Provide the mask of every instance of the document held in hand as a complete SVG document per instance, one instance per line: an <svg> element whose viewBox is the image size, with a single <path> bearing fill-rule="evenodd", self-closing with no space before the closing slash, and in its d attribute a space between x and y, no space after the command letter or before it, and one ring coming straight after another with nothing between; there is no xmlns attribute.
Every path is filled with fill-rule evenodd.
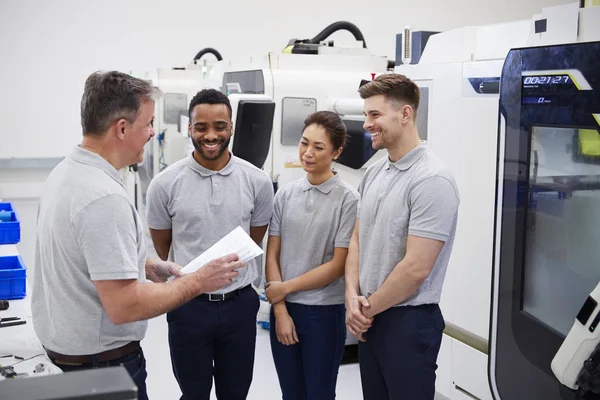
<svg viewBox="0 0 600 400"><path fill-rule="evenodd" d="M238 255L239 259L247 263L254 258L264 253L263 251L240 226L239 226L232 231L180 270L183 274L187 274L196 271L209 262L215 259L234 253Z"/></svg>

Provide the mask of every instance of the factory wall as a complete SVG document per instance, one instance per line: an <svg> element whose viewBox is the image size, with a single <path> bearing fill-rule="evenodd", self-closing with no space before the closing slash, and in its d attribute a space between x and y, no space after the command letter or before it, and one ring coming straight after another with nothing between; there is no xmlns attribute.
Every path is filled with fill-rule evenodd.
<svg viewBox="0 0 600 400"><path fill-rule="evenodd" d="M197 52L204 47L215 47L225 58L235 55L282 50L291 38L311 38L332 22L346 20L355 23L361 30L372 53L393 59L395 54L395 37L406 24L417 30L431 30L442 31L463 26L496 23L530 18L544 7L571 2L567 0L464 0L446 1L382 0L372 3L357 0L329 1L306 0L299 2L268 0L211 2L192 0L127 0L79 1L75 0L33 1L0 0L0 165L0 198L15 202L23 221L23 237L19 249L29 267L33 267L37 199L49 170L40 163L35 169L25 161L22 168L7 168L1 161L12 158L39 159L63 157L80 141L79 104L85 78L93 71L110 69L141 71L167 67L186 66ZM348 32L337 32L331 38L342 44L353 40Z"/></svg>

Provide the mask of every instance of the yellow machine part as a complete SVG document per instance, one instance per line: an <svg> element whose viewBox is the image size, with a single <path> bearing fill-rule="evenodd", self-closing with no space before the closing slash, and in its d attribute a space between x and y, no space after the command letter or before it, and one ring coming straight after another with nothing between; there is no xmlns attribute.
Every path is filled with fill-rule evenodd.
<svg viewBox="0 0 600 400"><path fill-rule="evenodd" d="M582 129L578 131L579 140L580 154L587 156L600 156L600 135L597 130L587 129Z"/></svg>

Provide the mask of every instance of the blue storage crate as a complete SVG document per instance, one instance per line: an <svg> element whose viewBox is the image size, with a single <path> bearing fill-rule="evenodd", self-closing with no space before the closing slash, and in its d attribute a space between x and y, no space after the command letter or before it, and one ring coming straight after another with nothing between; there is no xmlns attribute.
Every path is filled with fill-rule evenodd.
<svg viewBox="0 0 600 400"><path fill-rule="evenodd" d="M20 242L20 221L16 212L13 208L11 203L0 203L0 245L7 244L15 244Z"/></svg>
<svg viewBox="0 0 600 400"><path fill-rule="evenodd" d="M14 256L8 256L0 257L0 299L6 300L15 299L23 299L26 295L26 268L21 257L21 256L16 255Z"/></svg>

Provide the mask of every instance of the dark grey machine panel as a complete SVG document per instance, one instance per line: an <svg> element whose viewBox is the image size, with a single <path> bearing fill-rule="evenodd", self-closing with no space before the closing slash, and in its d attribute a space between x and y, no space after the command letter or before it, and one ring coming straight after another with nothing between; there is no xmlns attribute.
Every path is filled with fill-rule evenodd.
<svg viewBox="0 0 600 400"><path fill-rule="evenodd" d="M497 400L572 400L576 393L559 383L552 371L551 363L590 293L600 279L600 118L600 42L510 50L503 68L500 92L499 169L490 345L489 374L492 392Z"/></svg>
<svg viewBox="0 0 600 400"><path fill-rule="evenodd" d="M124 367L111 367L71 372L60 374L29 378L10 379L0 382L0 399L21 400L138 400L137 387Z"/></svg>

